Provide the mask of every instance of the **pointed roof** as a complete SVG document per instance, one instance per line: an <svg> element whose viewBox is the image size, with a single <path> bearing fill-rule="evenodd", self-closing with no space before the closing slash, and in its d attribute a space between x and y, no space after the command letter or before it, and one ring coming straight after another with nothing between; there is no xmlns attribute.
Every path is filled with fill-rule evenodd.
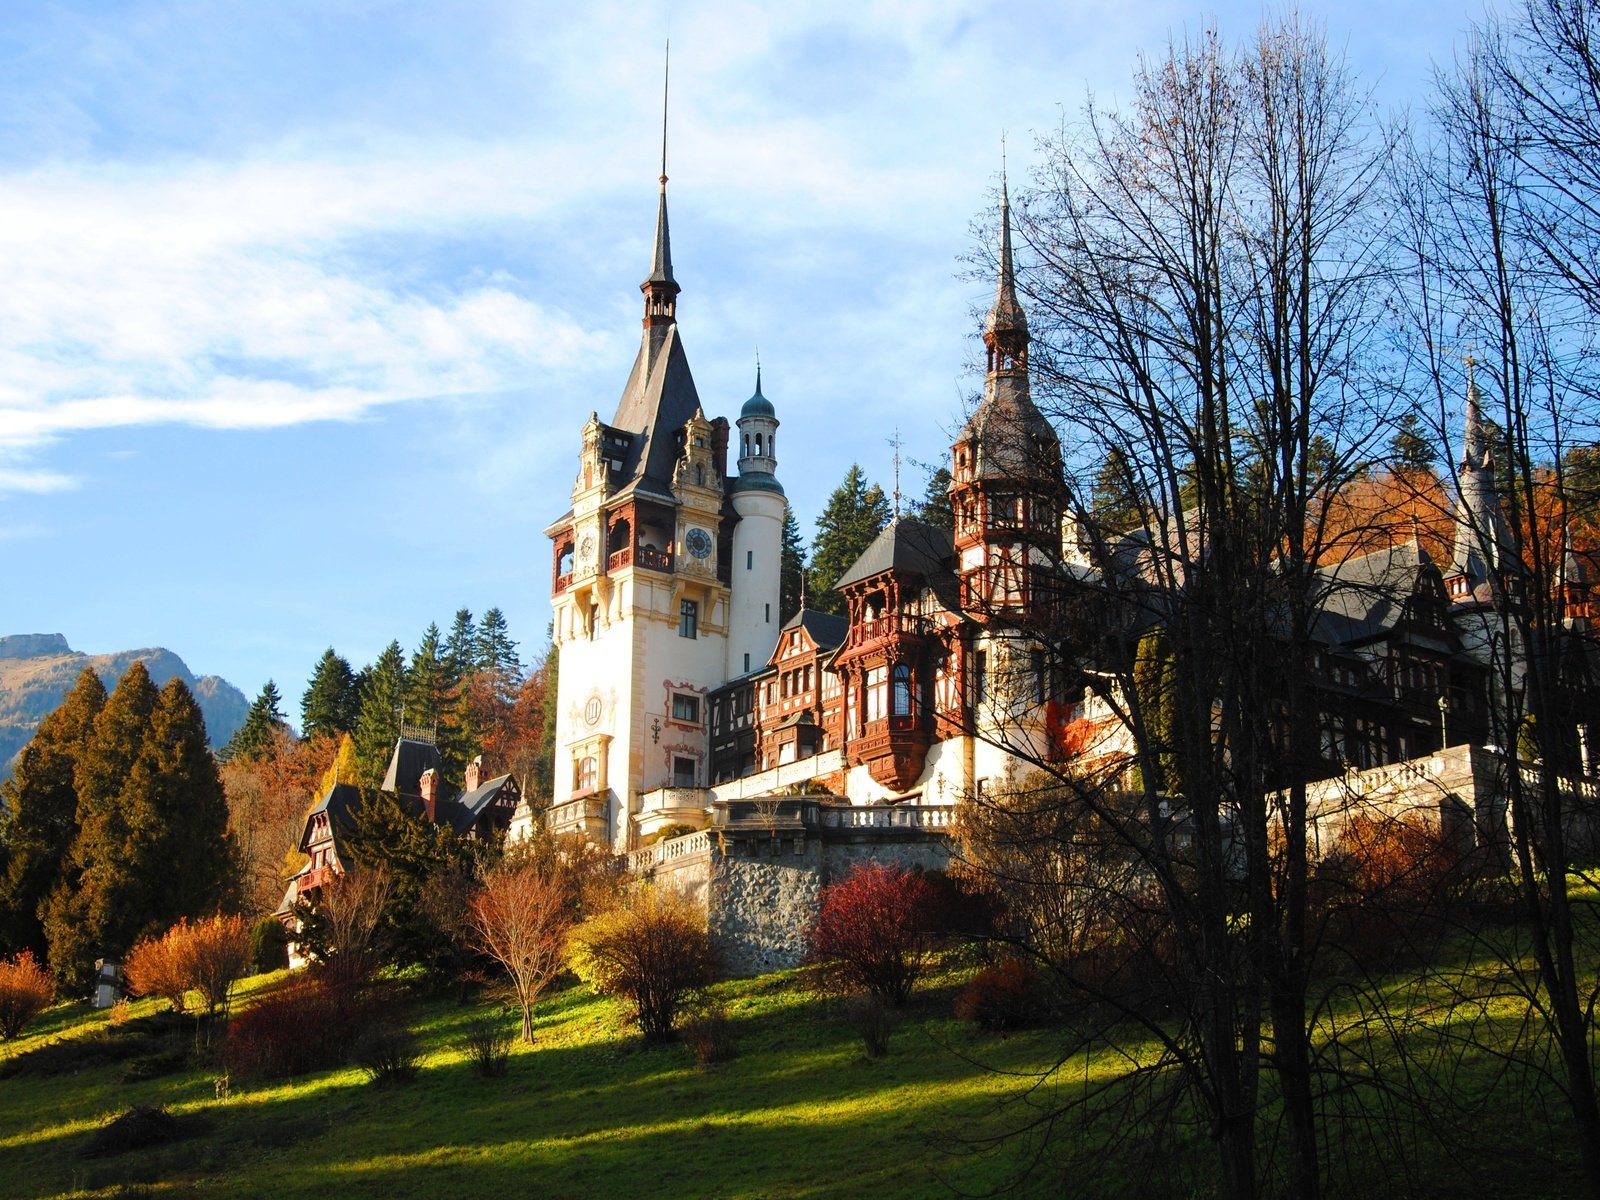
<svg viewBox="0 0 1600 1200"><path fill-rule="evenodd" d="M755 393L743 404L740 414L741 420L747 417L775 417L775 410L773 404L762 394L761 368L758 361L756 371Z"/></svg>
<svg viewBox="0 0 1600 1200"><path fill-rule="evenodd" d="M672 269L666 187L667 178L664 173L660 178L660 190L656 228L649 277L640 285L643 290L650 290L654 287L667 287L675 294L680 290L673 276Z"/></svg>
<svg viewBox="0 0 1600 1200"><path fill-rule="evenodd" d="M1001 237L996 297L983 326L986 342L996 335L1009 334L1025 345L1029 338L1026 316L1016 296L1008 187L1004 172L1002 176Z"/></svg>
<svg viewBox="0 0 1600 1200"><path fill-rule="evenodd" d="M927 525L913 517L895 517L835 584L837 590L889 570L921 576L930 580L950 573L949 560L953 552L953 537L950 531Z"/></svg>
<svg viewBox="0 0 1600 1200"><path fill-rule="evenodd" d="M677 435L701 408L696 389L683 349L675 322L665 327L658 344L653 345L657 331L646 328L644 338L610 426L632 434L622 458L622 469L615 478L619 494L637 488L670 500L672 496L672 478L680 453Z"/></svg>

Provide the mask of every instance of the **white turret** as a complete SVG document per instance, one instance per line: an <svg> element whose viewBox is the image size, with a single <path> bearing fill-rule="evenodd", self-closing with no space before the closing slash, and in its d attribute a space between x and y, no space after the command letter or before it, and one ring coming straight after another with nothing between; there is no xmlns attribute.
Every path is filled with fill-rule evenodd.
<svg viewBox="0 0 1600 1200"><path fill-rule="evenodd" d="M743 406L737 424L739 432L739 474L733 486L732 502L739 519L734 531L731 571L732 599L729 625L727 674L731 679L764 667L774 648L782 618L779 610L782 530L787 501L776 477L775 434L779 424L772 403L762 395L759 365L755 392Z"/></svg>

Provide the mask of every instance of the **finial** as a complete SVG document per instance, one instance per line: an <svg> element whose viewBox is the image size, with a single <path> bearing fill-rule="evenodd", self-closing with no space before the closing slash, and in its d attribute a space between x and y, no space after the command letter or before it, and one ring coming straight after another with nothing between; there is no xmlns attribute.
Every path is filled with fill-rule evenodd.
<svg viewBox="0 0 1600 1200"><path fill-rule="evenodd" d="M901 516L900 459L900 449L902 442L897 425L894 430L894 437L888 441L894 450L893 459L894 479L893 502L893 513L895 520Z"/></svg>
<svg viewBox="0 0 1600 1200"><path fill-rule="evenodd" d="M761 381L762 377L759 350L758 346L755 353L756 369L757 373L755 395L761 395Z"/></svg>
<svg viewBox="0 0 1600 1200"><path fill-rule="evenodd" d="M670 37L665 42L663 94L662 141L661 170L659 181L663 193L668 180L667 167L668 105L670 77Z"/></svg>

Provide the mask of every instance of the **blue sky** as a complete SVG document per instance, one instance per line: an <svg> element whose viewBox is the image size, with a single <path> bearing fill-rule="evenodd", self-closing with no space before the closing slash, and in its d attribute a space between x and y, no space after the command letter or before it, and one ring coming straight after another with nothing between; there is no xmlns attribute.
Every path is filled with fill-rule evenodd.
<svg viewBox="0 0 1600 1200"><path fill-rule="evenodd" d="M783 427L780 474L805 531L852 459L889 487L894 430L903 438L905 490L917 495L976 386L975 314L990 290L962 265L994 200L1002 129L1014 180L1027 175L1035 136L1079 109L1087 92L1114 104L1138 56L1214 15L1226 36L1243 37L1262 16L1259 4L817 2L805 4L314 1L101 3L4 0L0 33L0 632L60 632L89 653L160 644L253 694L272 676L295 717L308 669L330 644L359 666L396 636L409 651L429 621L499 605L529 658L544 646L550 552L540 530L567 506L579 427L592 409L608 418L631 364L655 207L663 39L672 36L671 215L682 334L708 415L732 415L751 390L757 348ZM1418 102L1483 5L1453 0L1353 0L1309 8L1387 110Z"/></svg>

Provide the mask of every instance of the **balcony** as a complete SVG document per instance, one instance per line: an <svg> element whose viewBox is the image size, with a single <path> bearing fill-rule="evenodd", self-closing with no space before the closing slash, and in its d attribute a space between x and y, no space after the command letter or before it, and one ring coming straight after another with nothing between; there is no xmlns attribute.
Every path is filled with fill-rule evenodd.
<svg viewBox="0 0 1600 1200"><path fill-rule="evenodd" d="M607 571L615 571L627 567L633 562L633 550L631 546L626 546L609 554L607 561Z"/></svg>
<svg viewBox="0 0 1600 1200"><path fill-rule="evenodd" d="M670 550L659 550L654 548L641 546L634 551L634 565L643 569L669 573L673 571L673 556Z"/></svg>
<svg viewBox="0 0 1600 1200"><path fill-rule="evenodd" d="M571 586L573 579L573 572L567 572L569 573L557 575L554 581L554 593L559 594L567 590Z"/></svg>

